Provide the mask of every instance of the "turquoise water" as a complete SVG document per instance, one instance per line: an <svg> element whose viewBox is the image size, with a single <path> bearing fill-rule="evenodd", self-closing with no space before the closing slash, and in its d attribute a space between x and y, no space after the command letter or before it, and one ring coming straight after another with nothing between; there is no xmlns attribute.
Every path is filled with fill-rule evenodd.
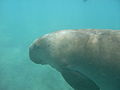
<svg viewBox="0 0 120 90"><path fill-rule="evenodd" d="M46 33L52 32L57 30L66 29L79 29L86 28L105 29L109 29L120 30L120 0L0 0L0 90L73 90L65 81L62 77L59 72L56 71L49 66L47 66L37 65L30 61L28 54L28 48L32 41L38 37Z"/></svg>

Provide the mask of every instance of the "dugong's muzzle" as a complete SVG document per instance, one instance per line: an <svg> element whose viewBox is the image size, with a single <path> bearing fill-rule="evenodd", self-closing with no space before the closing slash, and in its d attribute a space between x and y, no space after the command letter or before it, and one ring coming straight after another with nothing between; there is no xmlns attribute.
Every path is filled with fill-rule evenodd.
<svg viewBox="0 0 120 90"><path fill-rule="evenodd" d="M29 48L29 56L32 61L37 64L39 64L41 60L37 58L37 52L36 54L37 48L38 47L34 44L32 44Z"/></svg>
<svg viewBox="0 0 120 90"><path fill-rule="evenodd" d="M46 64L46 62L41 58L43 57L45 52L44 52L46 48L43 42L45 41L42 39L41 39L34 41L34 42L29 48L29 56L32 61L37 64ZM39 44L38 45L38 43L39 43Z"/></svg>

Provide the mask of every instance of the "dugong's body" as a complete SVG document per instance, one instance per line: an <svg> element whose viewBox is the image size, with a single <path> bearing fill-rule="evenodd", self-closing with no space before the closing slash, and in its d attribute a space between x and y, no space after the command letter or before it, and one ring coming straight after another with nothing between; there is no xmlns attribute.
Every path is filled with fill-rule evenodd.
<svg viewBox="0 0 120 90"><path fill-rule="evenodd" d="M66 30L55 32L45 35L37 40L30 46L30 50L29 52L31 60L36 63L41 64L48 64L50 65L61 73L67 82L76 90L99 90L99 88L102 90L120 90L120 30L104 30L86 29L82 29L80 30Z"/></svg>

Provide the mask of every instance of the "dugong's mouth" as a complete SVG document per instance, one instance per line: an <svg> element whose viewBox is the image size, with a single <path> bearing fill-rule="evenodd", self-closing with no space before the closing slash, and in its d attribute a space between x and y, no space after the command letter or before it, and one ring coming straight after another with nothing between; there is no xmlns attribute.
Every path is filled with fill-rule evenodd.
<svg viewBox="0 0 120 90"><path fill-rule="evenodd" d="M29 54L30 60L31 60L35 63L38 64L42 64L43 65L47 63L43 62L43 61L40 57L39 59L39 54L37 52L38 49L36 45L35 46L34 44L30 46L29 50Z"/></svg>

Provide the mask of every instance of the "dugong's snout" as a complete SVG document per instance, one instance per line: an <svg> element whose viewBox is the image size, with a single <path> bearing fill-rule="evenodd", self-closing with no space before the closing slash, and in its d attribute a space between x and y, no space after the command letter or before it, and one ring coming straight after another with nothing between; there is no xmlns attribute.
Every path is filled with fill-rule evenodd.
<svg viewBox="0 0 120 90"><path fill-rule="evenodd" d="M37 46L38 41L39 43L43 41L40 40L36 40L29 48L29 56L32 61L37 64L48 64L45 62L46 61L41 58L43 57L45 52L44 51L45 48L43 47L44 45L42 43L38 45Z"/></svg>
<svg viewBox="0 0 120 90"><path fill-rule="evenodd" d="M29 53L30 61L31 59L34 63L39 64L41 60L38 59L36 54L34 53L36 52L35 49L35 45L31 45L29 48Z"/></svg>

